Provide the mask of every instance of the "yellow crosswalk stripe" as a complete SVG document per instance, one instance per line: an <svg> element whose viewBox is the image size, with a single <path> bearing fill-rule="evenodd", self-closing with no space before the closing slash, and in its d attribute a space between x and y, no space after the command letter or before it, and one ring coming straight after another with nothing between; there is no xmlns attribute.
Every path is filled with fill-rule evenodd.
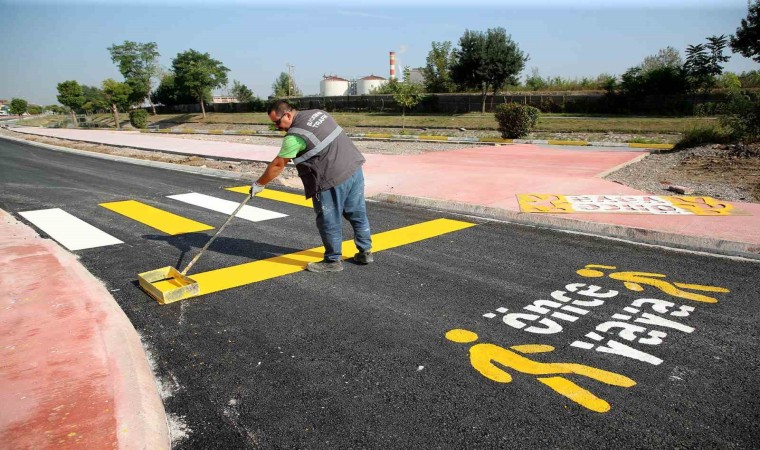
<svg viewBox="0 0 760 450"><path fill-rule="evenodd" d="M128 200L115 202L101 203L100 206L170 235L174 235L209 230L213 229L214 227L174 214L134 200Z"/></svg>
<svg viewBox="0 0 760 450"><path fill-rule="evenodd" d="M255 196L258 198L262 198L279 201L306 207L313 208L313 203L311 199L305 199L303 195L290 193L270 189L266 189ZM226 188L226 190L245 194L249 194L250 190L250 185L242 186Z"/></svg>
<svg viewBox="0 0 760 450"><path fill-rule="evenodd" d="M324 254L324 247L318 247L302 251L201 273L188 275L199 284L201 295L237 287L302 271L309 262L321 261ZM405 245L475 226L473 223L447 219L438 219L376 234L372 236L374 253ZM343 241L343 259L351 258L357 251L353 241ZM153 285L164 293L180 286L172 281L161 281Z"/></svg>

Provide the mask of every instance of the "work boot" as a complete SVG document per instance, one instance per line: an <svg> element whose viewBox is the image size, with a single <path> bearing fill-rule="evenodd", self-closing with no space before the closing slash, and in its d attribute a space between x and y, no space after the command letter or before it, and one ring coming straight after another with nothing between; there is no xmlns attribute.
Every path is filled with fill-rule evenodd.
<svg viewBox="0 0 760 450"><path fill-rule="evenodd" d="M312 272L318 273L327 272L338 272L343 270L342 260L334 261L323 260L319 262L311 262L307 264L306 270Z"/></svg>
<svg viewBox="0 0 760 450"><path fill-rule="evenodd" d="M356 263L364 265L374 262L374 257L371 251L367 250L368 251L359 252L354 255L353 259Z"/></svg>

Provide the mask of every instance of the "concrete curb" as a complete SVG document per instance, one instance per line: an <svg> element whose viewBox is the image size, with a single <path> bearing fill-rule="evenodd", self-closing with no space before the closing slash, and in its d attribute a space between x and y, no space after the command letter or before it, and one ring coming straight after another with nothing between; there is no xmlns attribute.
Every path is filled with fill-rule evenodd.
<svg viewBox="0 0 760 450"><path fill-rule="evenodd" d="M473 143L482 143L494 145L505 144L533 144L567 146L589 146L631 148L646 150L672 150L675 145L669 144L614 143L610 142L598 142L563 140L535 140L465 137L457 137L434 135L398 135L379 133L346 133L349 137L370 140L407 141L458 143L462 144ZM170 130L143 130L139 132L166 134L195 134L218 135L236 135L249 136L253 135L279 137L284 136L285 132L267 131L214 130Z"/></svg>
<svg viewBox="0 0 760 450"><path fill-rule="evenodd" d="M722 240L705 237L686 236L678 234L647 229L584 221L547 214L526 213L485 206L427 198L380 193L372 196L371 200L387 203L431 209L447 212L488 218L561 231L573 231L649 244L659 245L694 251L708 252L728 256L741 257L760 261L760 249L749 243Z"/></svg>
<svg viewBox="0 0 760 450"><path fill-rule="evenodd" d="M10 214L0 209L1 246L6 257L10 257L7 276L25 273L25 277L0 283L5 286L15 312L14 329L5 334L5 339L21 338L33 346L21 360L12 358L6 367L29 374L26 384L15 383L14 397L26 398L28 406L22 411L5 411L2 415L15 418L8 423L15 429L28 431L5 436L23 448L51 443L49 439L69 439L67 443L82 442L97 443L97 448L140 449L169 449L171 445L167 420L156 382L138 334L128 318L104 285L82 266L77 257L50 239L43 239L30 227L18 221ZM40 267L45 267L49 283L66 280L70 287L57 286L14 293L12 287L31 283L37 286ZM67 370L61 370L54 365L67 362ZM58 297L48 295L54 291L66 293ZM102 424L112 424L114 429L103 429ZM72 414L56 414L60 408ZM97 405L89 404L96 400L105 402ZM14 263L25 267L13 270ZM36 269L27 273L29 264Z"/></svg>

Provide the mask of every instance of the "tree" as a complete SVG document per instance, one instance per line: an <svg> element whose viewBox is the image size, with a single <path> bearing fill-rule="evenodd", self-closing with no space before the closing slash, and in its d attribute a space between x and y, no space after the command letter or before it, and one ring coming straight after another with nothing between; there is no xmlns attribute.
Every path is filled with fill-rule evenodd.
<svg viewBox="0 0 760 450"><path fill-rule="evenodd" d="M485 72L486 82L491 86L494 97L505 84L511 85L515 85L519 82L518 77L524 68L528 58L506 32L504 28L500 28L488 29L486 35L485 58Z"/></svg>
<svg viewBox="0 0 760 450"><path fill-rule="evenodd" d="M760 1L755 1L749 8L747 18L741 20L741 26L736 30L736 34L730 38L730 45L733 52L737 52L748 58L752 58L756 62L760 63Z"/></svg>
<svg viewBox="0 0 760 450"><path fill-rule="evenodd" d="M683 63L679 50L669 46L661 50L660 49L656 55L647 56L640 65L643 73L646 73L650 71L664 67L674 68L678 68L682 67Z"/></svg>
<svg viewBox="0 0 760 450"><path fill-rule="evenodd" d="M272 85L273 93L274 97L281 98L281 97L300 96L302 95L301 91L296 87L294 82L288 73L282 72L281 73Z"/></svg>
<svg viewBox="0 0 760 450"><path fill-rule="evenodd" d="M41 105L29 104L27 110L28 113L29 111L29 114L34 115L42 114L44 110L42 106Z"/></svg>
<svg viewBox="0 0 760 450"><path fill-rule="evenodd" d="M44 108L45 111L49 111L53 113L54 114L60 114L64 112L64 108L58 105L46 105Z"/></svg>
<svg viewBox="0 0 760 450"><path fill-rule="evenodd" d="M232 95L241 103L247 103L253 100L254 96L253 92L245 85L236 80L233 80L233 86L231 90Z"/></svg>
<svg viewBox="0 0 760 450"><path fill-rule="evenodd" d="M58 84L57 87L58 92L57 99L61 104L69 108L74 127L78 126L76 118L75 110L80 108L84 104L85 100L82 88L75 80L69 80Z"/></svg>
<svg viewBox="0 0 760 450"><path fill-rule="evenodd" d="M170 106L194 103L195 99L188 93L179 91L175 83L175 78L173 73L169 72L162 77L158 87L151 96L151 102Z"/></svg>
<svg viewBox="0 0 760 450"><path fill-rule="evenodd" d="M533 67L530 76L526 77L525 85L529 89L533 91L537 91L545 89L547 85L546 81L540 76L538 67Z"/></svg>
<svg viewBox="0 0 760 450"><path fill-rule="evenodd" d="M687 58L683 67L685 70L693 89L705 92L712 88L715 84L716 77L722 73L722 68L721 64L728 61L730 57L722 55L727 43L727 38L723 35L720 36L711 36L707 38L708 42L707 44L690 45L687 49Z"/></svg>
<svg viewBox="0 0 760 450"><path fill-rule="evenodd" d="M26 100L19 98L13 98L10 103L9 113L13 115L17 115L20 117L27 112L28 104Z"/></svg>
<svg viewBox="0 0 760 450"><path fill-rule="evenodd" d="M103 110L110 110L110 105L104 97L102 90L99 87L82 85L82 89L85 100L81 107L85 114L91 113Z"/></svg>
<svg viewBox="0 0 760 450"><path fill-rule="evenodd" d="M206 116L204 101L210 98L212 90L228 84L227 75L228 70L220 61L214 59L207 53L201 53L191 49L183 53L179 53L172 63L174 75L174 83L179 90L189 93L201 106L204 120Z"/></svg>
<svg viewBox="0 0 760 450"><path fill-rule="evenodd" d="M426 58L426 65L422 70L423 77L426 91L432 93L446 93L455 91L455 84L451 78L451 66L455 61L452 49L452 45L450 41L438 42L433 41L431 49Z"/></svg>
<svg viewBox="0 0 760 450"><path fill-rule="evenodd" d="M459 49L454 52L456 61L452 65L451 70L452 80L463 88L479 89L482 95L482 110L484 114L487 94L490 88L495 95L506 83L516 84L518 76L528 59L506 33L503 28L488 29L486 33L466 30L459 42Z"/></svg>
<svg viewBox="0 0 760 450"><path fill-rule="evenodd" d="M103 81L102 88L103 97L109 104L114 117L117 129L120 129L120 124L118 112L120 108L125 109L129 107L131 103L130 104L131 87L126 83L121 83L109 78Z"/></svg>
<svg viewBox="0 0 760 450"><path fill-rule="evenodd" d="M132 90L130 97L130 102L132 105L142 103L150 95L152 88L152 79L156 76L159 69L158 62L159 53L155 42L144 43L140 43L129 41L124 41L122 45L113 45L108 48L113 62L118 65L119 69L125 80ZM155 107L151 104L154 116L156 114Z"/></svg>
<svg viewBox="0 0 760 450"><path fill-rule="evenodd" d="M408 66L403 69L403 81L395 85L395 92L393 92L393 98L398 104L402 106L402 131L405 127L405 112L407 108L413 108L421 101L424 96L423 91L423 86L417 83L411 82L411 72Z"/></svg>

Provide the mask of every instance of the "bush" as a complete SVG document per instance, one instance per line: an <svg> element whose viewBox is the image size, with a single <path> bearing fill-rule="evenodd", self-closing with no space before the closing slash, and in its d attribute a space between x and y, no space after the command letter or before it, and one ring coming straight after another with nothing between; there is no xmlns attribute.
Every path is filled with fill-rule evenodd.
<svg viewBox="0 0 760 450"><path fill-rule="evenodd" d="M737 93L732 95L719 119L721 125L731 131L731 138L750 143L760 141L760 98L752 98L746 94Z"/></svg>
<svg viewBox="0 0 760 450"><path fill-rule="evenodd" d="M675 145L675 149L681 149L700 146L707 144L716 144L729 142L731 139L730 135L716 127L712 126L696 126L686 131L683 136Z"/></svg>
<svg viewBox="0 0 760 450"><path fill-rule="evenodd" d="M142 109L137 109L129 112L129 117L131 125L135 128L140 129L146 129L148 122L148 112Z"/></svg>
<svg viewBox="0 0 760 450"><path fill-rule="evenodd" d="M499 104L495 109L495 117L498 123L498 129L501 133L502 138L512 139L526 136L536 124L539 118L540 112L537 108L530 106L522 105L515 103Z"/></svg>

